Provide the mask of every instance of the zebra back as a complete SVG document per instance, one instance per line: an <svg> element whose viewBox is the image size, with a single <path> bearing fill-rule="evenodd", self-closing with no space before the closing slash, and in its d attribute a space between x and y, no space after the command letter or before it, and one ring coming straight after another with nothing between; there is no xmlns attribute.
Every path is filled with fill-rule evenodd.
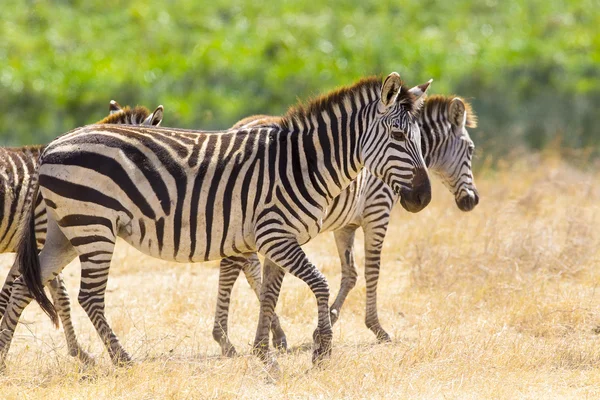
<svg viewBox="0 0 600 400"><path fill-rule="evenodd" d="M39 164L39 157L45 146L41 145L7 148L0 148L0 253L12 252L16 251L21 228L21 217L32 201L32 191L29 189L33 186ZM109 115L95 123L98 124L113 124L158 126L162 121L164 109L162 105L157 107L152 113L144 106L137 106L133 108L126 106L122 108L114 99L109 106ZM35 230L38 247L42 247L45 243L47 223L46 210L39 191L34 200Z"/></svg>

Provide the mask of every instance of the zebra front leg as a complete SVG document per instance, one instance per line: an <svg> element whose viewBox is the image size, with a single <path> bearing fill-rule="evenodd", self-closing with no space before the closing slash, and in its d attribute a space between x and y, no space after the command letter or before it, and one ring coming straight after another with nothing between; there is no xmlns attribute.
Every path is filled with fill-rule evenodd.
<svg viewBox="0 0 600 400"><path fill-rule="evenodd" d="M331 355L332 332L329 309L329 286L327 280L317 268L311 263L298 243L295 240L290 239L283 241L280 240L269 243L269 249L265 252L265 256L270 259L286 271L299 278L307 284L315 296L317 301L318 311L318 326L316 334L314 335L315 343L315 347L313 353L313 363L317 363ZM264 283L261 293L261 310L262 304L265 299L262 295L265 294Z"/></svg>
<svg viewBox="0 0 600 400"><path fill-rule="evenodd" d="M279 296L281 285L286 272L267 258L263 267L263 279L261 287L260 300L260 311L258 324L253 348L253 352L264 362L270 367L278 369L277 363L274 359L270 359L268 355L269 345L269 333L274 311Z"/></svg>
<svg viewBox="0 0 600 400"><path fill-rule="evenodd" d="M53 299L54 304L63 326L69 352L70 355L77 358L83 363L87 365L95 365L95 358L88 353L79 345L74 329L71 318L70 300L62 276L59 274L56 278L52 280L48 286Z"/></svg>
<svg viewBox="0 0 600 400"><path fill-rule="evenodd" d="M355 232L358 227L357 225L348 225L334 232L335 240L341 263L341 268L342 276L340 289L333 304L330 309L332 326L338 320L341 309L349 292L355 287L358 275L354 258L354 246Z"/></svg>
<svg viewBox="0 0 600 400"><path fill-rule="evenodd" d="M364 232L365 250L365 269L366 291L366 307L365 322L367 327L376 335L378 342L387 342L391 341L390 335L383 329L378 319L377 304L377 290L381 260L381 253L387 228L387 223L383 226L379 225L375 228L368 224L363 227Z"/></svg>
<svg viewBox="0 0 600 400"><path fill-rule="evenodd" d="M246 260L246 263L244 264L243 271L249 284L254 291L260 303L261 281L261 265L256 253L252 253ZM279 319L276 313L274 313L271 322L271 332L273 336L272 341L275 348L282 351L287 351L287 339L284 331L282 330Z"/></svg>
<svg viewBox="0 0 600 400"><path fill-rule="evenodd" d="M219 284L214 326L212 334L214 339L218 342L221 348L223 356L232 357L237 354L235 348L231 343L228 337L228 317L231 291L243 265L247 260L243 257L230 257L221 260L219 274Z"/></svg>

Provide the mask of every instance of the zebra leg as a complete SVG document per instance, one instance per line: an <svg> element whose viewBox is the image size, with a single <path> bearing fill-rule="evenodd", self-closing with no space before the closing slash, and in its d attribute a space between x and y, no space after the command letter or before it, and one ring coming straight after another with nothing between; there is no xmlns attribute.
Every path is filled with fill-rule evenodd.
<svg viewBox="0 0 600 400"><path fill-rule="evenodd" d="M354 225L348 225L334 232L334 235L341 263L342 276L340 289L332 306L330 311L331 315L331 320L332 326L337 321L342 306L348 294L356 285L358 275L354 258L354 244L355 232L358 226Z"/></svg>
<svg viewBox="0 0 600 400"><path fill-rule="evenodd" d="M263 281L261 286L260 301L260 308L259 321L253 347L253 352L263 361L271 365L277 365L275 361L268 358L269 340L269 333L274 311L279 296L281 285L286 272L267 258L263 267Z"/></svg>
<svg viewBox="0 0 600 400"><path fill-rule="evenodd" d="M252 253L248 258L242 269L250 286L254 291L259 301L260 301L261 284L261 265L256 253ZM287 339L285 333L281 328L279 318L275 312L272 317L271 326L271 332L273 336L272 340L274 348L283 351L287 351Z"/></svg>
<svg viewBox="0 0 600 400"><path fill-rule="evenodd" d="M212 334L214 339L218 342L221 348L223 356L232 357L237 354L235 349L229 340L228 335L228 317L231 291L238 276L242 268L242 264L246 261L244 257L230 257L221 260L219 274L219 284L214 326Z"/></svg>
<svg viewBox="0 0 600 400"><path fill-rule="evenodd" d="M111 359L115 365L131 364L131 357L122 346L107 320L105 314L105 295L108 279L110 266L115 244L116 236L113 232L107 233L106 226L89 222L85 232L86 236L70 238L81 260L81 282L78 300L92 322L98 334L103 341ZM85 237L95 237L95 241L91 243ZM98 226L98 230L92 229Z"/></svg>
<svg viewBox="0 0 600 400"><path fill-rule="evenodd" d="M76 357L82 362L87 365L94 365L95 363L94 357L81 348L79 344L72 324L71 315L70 300L62 276L59 274L56 278L51 281L48 287L52 296L55 307L60 318L64 329L68 349L71 356Z"/></svg>
<svg viewBox="0 0 600 400"><path fill-rule="evenodd" d="M47 284L58 275L67 264L77 255L74 250L69 241L60 230L57 224L53 220L48 223L48 233L46 244L40 254L40 258L41 278L43 283ZM0 326L0 366L4 366L5 358L11 343L17 323L24 308L34 299L20 276L14 283L11 298L1 323Z"/></svg>
<svg viewBox="0 0 600 400"><path fill-rule="evenodd" d="M365 246L365 269L366 291L366 309L365 322L367 327L376 335L378 342L387 342L391 341L389 334L383 329L378 319L377 306L377 289L381 259L381 253L385 236L387 229L387 223L383 224L367 224L363 225Z"/></svg>
<svg viewBox="0 0 600 400"><path fill-rule="evenodd" d="M25 308L33 299L27 287L23 282L21 276L13 282L11 298L5 312L0 325L0 370L4 370L6 366L6 358L17 324L22 313Z"/></svg>
<svg viewBox="0 0 600 400"><path fill-rule="evenodd" d="M315 348L313 352L313 363L316 363L331 355L332 332L329 309L329 286L327 281L323 274L311 263L300 246L296 241L291 240L281 241L282 240L269 242L269 249L264 253L266 257L274 262L286 271L299 278L307 284L315 296L317 301L318 311L318 326L316 334L314 335L315 343ZM263 282L263 286L261 292L261 313L263 308L263 303L268 303L271 312L274 309L277 299L274 295L274 288L271 295L272 288L266 287L268 282ZM266 278L269 274L265 271L262 275ZM269 268L274 269L273 264ZM261 341L257 340L255 345ZM279 289L276 290L278 295Z"/></svg>
<svg viewBox="0 0 600 400"><path fill-rule="evenodd" d="M20 276L20 273L17 265L13 264L10 270L2 288L0 292L0 315L4 315L7 306L10 300L11 295L14 281Z"/></svg>

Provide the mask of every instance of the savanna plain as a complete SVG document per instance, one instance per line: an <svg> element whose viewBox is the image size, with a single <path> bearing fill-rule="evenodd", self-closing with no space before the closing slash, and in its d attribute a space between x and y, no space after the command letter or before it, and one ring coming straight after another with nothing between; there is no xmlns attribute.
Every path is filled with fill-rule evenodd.
<svg viewBox="0 0 600 400"><path fill-rule="evenodd" d="M97 356L96 366L84 368L68 355L62 329L56 331L37 305L26 308L9 354L7 368L0 376L0 399L83 399L276 398L502 398L600 398L600 171L600 162L579 162L579 168L565 162L553 150L537 154L517 155L490 166L481 158L475 173L481 201L471 213L463 213L455 206L453 196L433 177L433 202L419 214L410 214L396 206L384 248L378 298L381 323L393 337L392 343L378 344L364 324L365 286L363 272L362 233L357 234L356 251L361 279L347 299L334 330L333 358L318 367L312 367L310 346L316 322L316 301L306 286L297 279L286 275L277 310L290 345L289 353L277 355L283 375L275 382L250 351L258 316L258 301L242 276L233 290L230 335L240 355L231 359L221 357L219 347L211 337L218 279L218 263L192 264L168 263L145 256L121 242L113 260L107 295L107 314L118 336L137 362L126 369L113 367L96 332L76 300L79 283L79 264L77 260L63 270L72 300L77 333L83 346ZM307 253L326 275L335 295L340 283L339 261L332 234L325 234L305 246ZM7 273L14 256L4 254L0 259L3 275Z"/></svg>

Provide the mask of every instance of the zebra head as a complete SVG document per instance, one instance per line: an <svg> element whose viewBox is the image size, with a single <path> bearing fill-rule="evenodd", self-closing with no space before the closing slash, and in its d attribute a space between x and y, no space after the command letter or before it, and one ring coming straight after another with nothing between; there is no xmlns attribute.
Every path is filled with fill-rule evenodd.
<svg viewBox="0 0 600 400"><path fill-rule="evenodd" d="M429 168L439 177L447 188L454 194L456 204L461 211L470 211L479 203L479 195L475 185L471 166L474 146L466 128L473 128L477 126L477 121L469 103L458 97L440 96L431 96L425 103L421 119L422 143L425 159Z"/></svg>
<svg viewBox="0 0 600 400"><path fill-rule="evenodd" d="M109 116L104 121L104 123L115 123L137 125L158 126L162 123L164 109L162 105L160 105L151 113L145 107L137 106L132 109L128 107L121 107L116 101L111 100L109 104Z"/></svg>
<svg viewBox="0 0 600 400"><path fill-rule="evenodd" d="M431 188L426 167L421 151L421 142L420 131L416 117L424 99L426 91L431 81L408 90L403 84L399 75L393 71L385 80L381 88L381 96L376 107L373 125L369 128L370 134L365 136L365 142L363 146L363 158L366 168L389 185L401 198L400 202L407 211L418 212L428 205L431 199Z"/></svg>

